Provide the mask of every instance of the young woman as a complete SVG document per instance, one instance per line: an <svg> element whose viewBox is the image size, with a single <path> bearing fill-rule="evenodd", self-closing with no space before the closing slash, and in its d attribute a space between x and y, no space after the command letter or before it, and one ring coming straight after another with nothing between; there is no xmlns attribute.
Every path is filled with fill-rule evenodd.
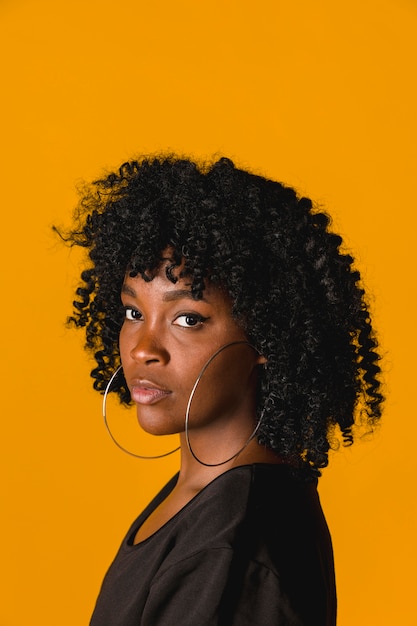
<svg viewBox="0 0 417 626"><path fill-rule="evenodd" d="M83 271L72 322L86 329L87 345L95 354L94 387L102 393L118 392L122 403L134 403L141 428L156 435L179 433L180 470L132 524L105 578L91 620L91 626L134 626L291 625L331 626L336 622L336 597L331 541L317 494L317 477L327 464L330 445L340 439L351 445L357 424L371 428L380 416L379 358L359 274L352 266L352 257L340 251L341 237L328 231L329 218L286 186L235 168L225 157L207 167L171 156L133 161L89 187L80 204L77 223L67 240L89 250L90 265Z"/></svg>

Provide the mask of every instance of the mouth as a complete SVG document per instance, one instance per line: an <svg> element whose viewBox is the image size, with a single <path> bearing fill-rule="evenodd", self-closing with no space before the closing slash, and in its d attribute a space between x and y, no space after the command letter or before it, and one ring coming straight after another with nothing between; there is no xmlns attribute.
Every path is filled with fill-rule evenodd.
<svg viewBox="0 0 417 626"><path fill-rule="evenodd" d="M160 387L149 381L145 380L137 380L132 382L131 390L131 397L134 402L141 405L152 405L164 399L170 395L171 391Z"/></svg>

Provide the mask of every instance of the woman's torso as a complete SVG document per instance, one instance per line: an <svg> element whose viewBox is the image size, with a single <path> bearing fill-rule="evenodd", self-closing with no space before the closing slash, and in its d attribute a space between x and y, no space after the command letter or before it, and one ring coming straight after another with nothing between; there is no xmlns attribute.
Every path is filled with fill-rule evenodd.
<svg viewBox="0 0 417 626"><path fill-rule="evenodd" d="M333 560L331 542L314 483L305 483L294 478L286 466L259 464L238 467L225 472L208 485L155 533L140 543L133 544L139 528L175 488L177 476L170 481L132 525L104 580L90 626L180 626L250 625L269 626L274 624L295 625L334 626L336 606Z"/></svg>

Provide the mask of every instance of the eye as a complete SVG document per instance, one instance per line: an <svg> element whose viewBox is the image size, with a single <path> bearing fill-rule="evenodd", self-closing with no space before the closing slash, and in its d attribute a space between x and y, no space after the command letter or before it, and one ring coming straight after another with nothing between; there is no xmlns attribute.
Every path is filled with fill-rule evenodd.
<svg viewBox="0 0 417 626"><path fill-rule="evenodd" d="M124 306L125 315L125 319L129 321L139 321L142 317L142 316L141 312L131 307L127 306L125 308Z"/></svg>
<svg viewBox="0 0 417 626"><path fill-rule="evenodd" d="M175 319L173 323L183 328L192 328L201 326L208 318L196 313L185 313L180 315Z"/></svg>

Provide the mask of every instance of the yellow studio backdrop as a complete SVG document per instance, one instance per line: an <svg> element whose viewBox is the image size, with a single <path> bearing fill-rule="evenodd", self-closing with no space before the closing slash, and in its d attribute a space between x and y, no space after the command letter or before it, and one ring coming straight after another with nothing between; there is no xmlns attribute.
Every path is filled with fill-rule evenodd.
<svg viewBox="0 0 417 626"><path fill-rule="evenodd" d="M348 247L353 250L368 287L385 357L386 410L381 429L371 440L334 454L319 487L334 543L339 600L339 626L416 625L416 448L417 425L415 404L416 240L415 200L417 99L415 82L417 9L416 0L315 0L217 0L205 1L75 0L65 3L48 0L2 0L0 7L0 40L2 64L1 309L2 350L1 375L1 581L0 626L86 626L102 578L130 522L176 469L176 457L150 463L129 458L113 446L100 420L101 397L91 390L88 359L82 351L83 337L63 325L78 281L80 254L61 245L51 233L51 224L68 225L76 200L75 185L82 179L90 180L136 154L167 150L207 158L224 153L240 165L290 184L329 210Z"/></svg>

